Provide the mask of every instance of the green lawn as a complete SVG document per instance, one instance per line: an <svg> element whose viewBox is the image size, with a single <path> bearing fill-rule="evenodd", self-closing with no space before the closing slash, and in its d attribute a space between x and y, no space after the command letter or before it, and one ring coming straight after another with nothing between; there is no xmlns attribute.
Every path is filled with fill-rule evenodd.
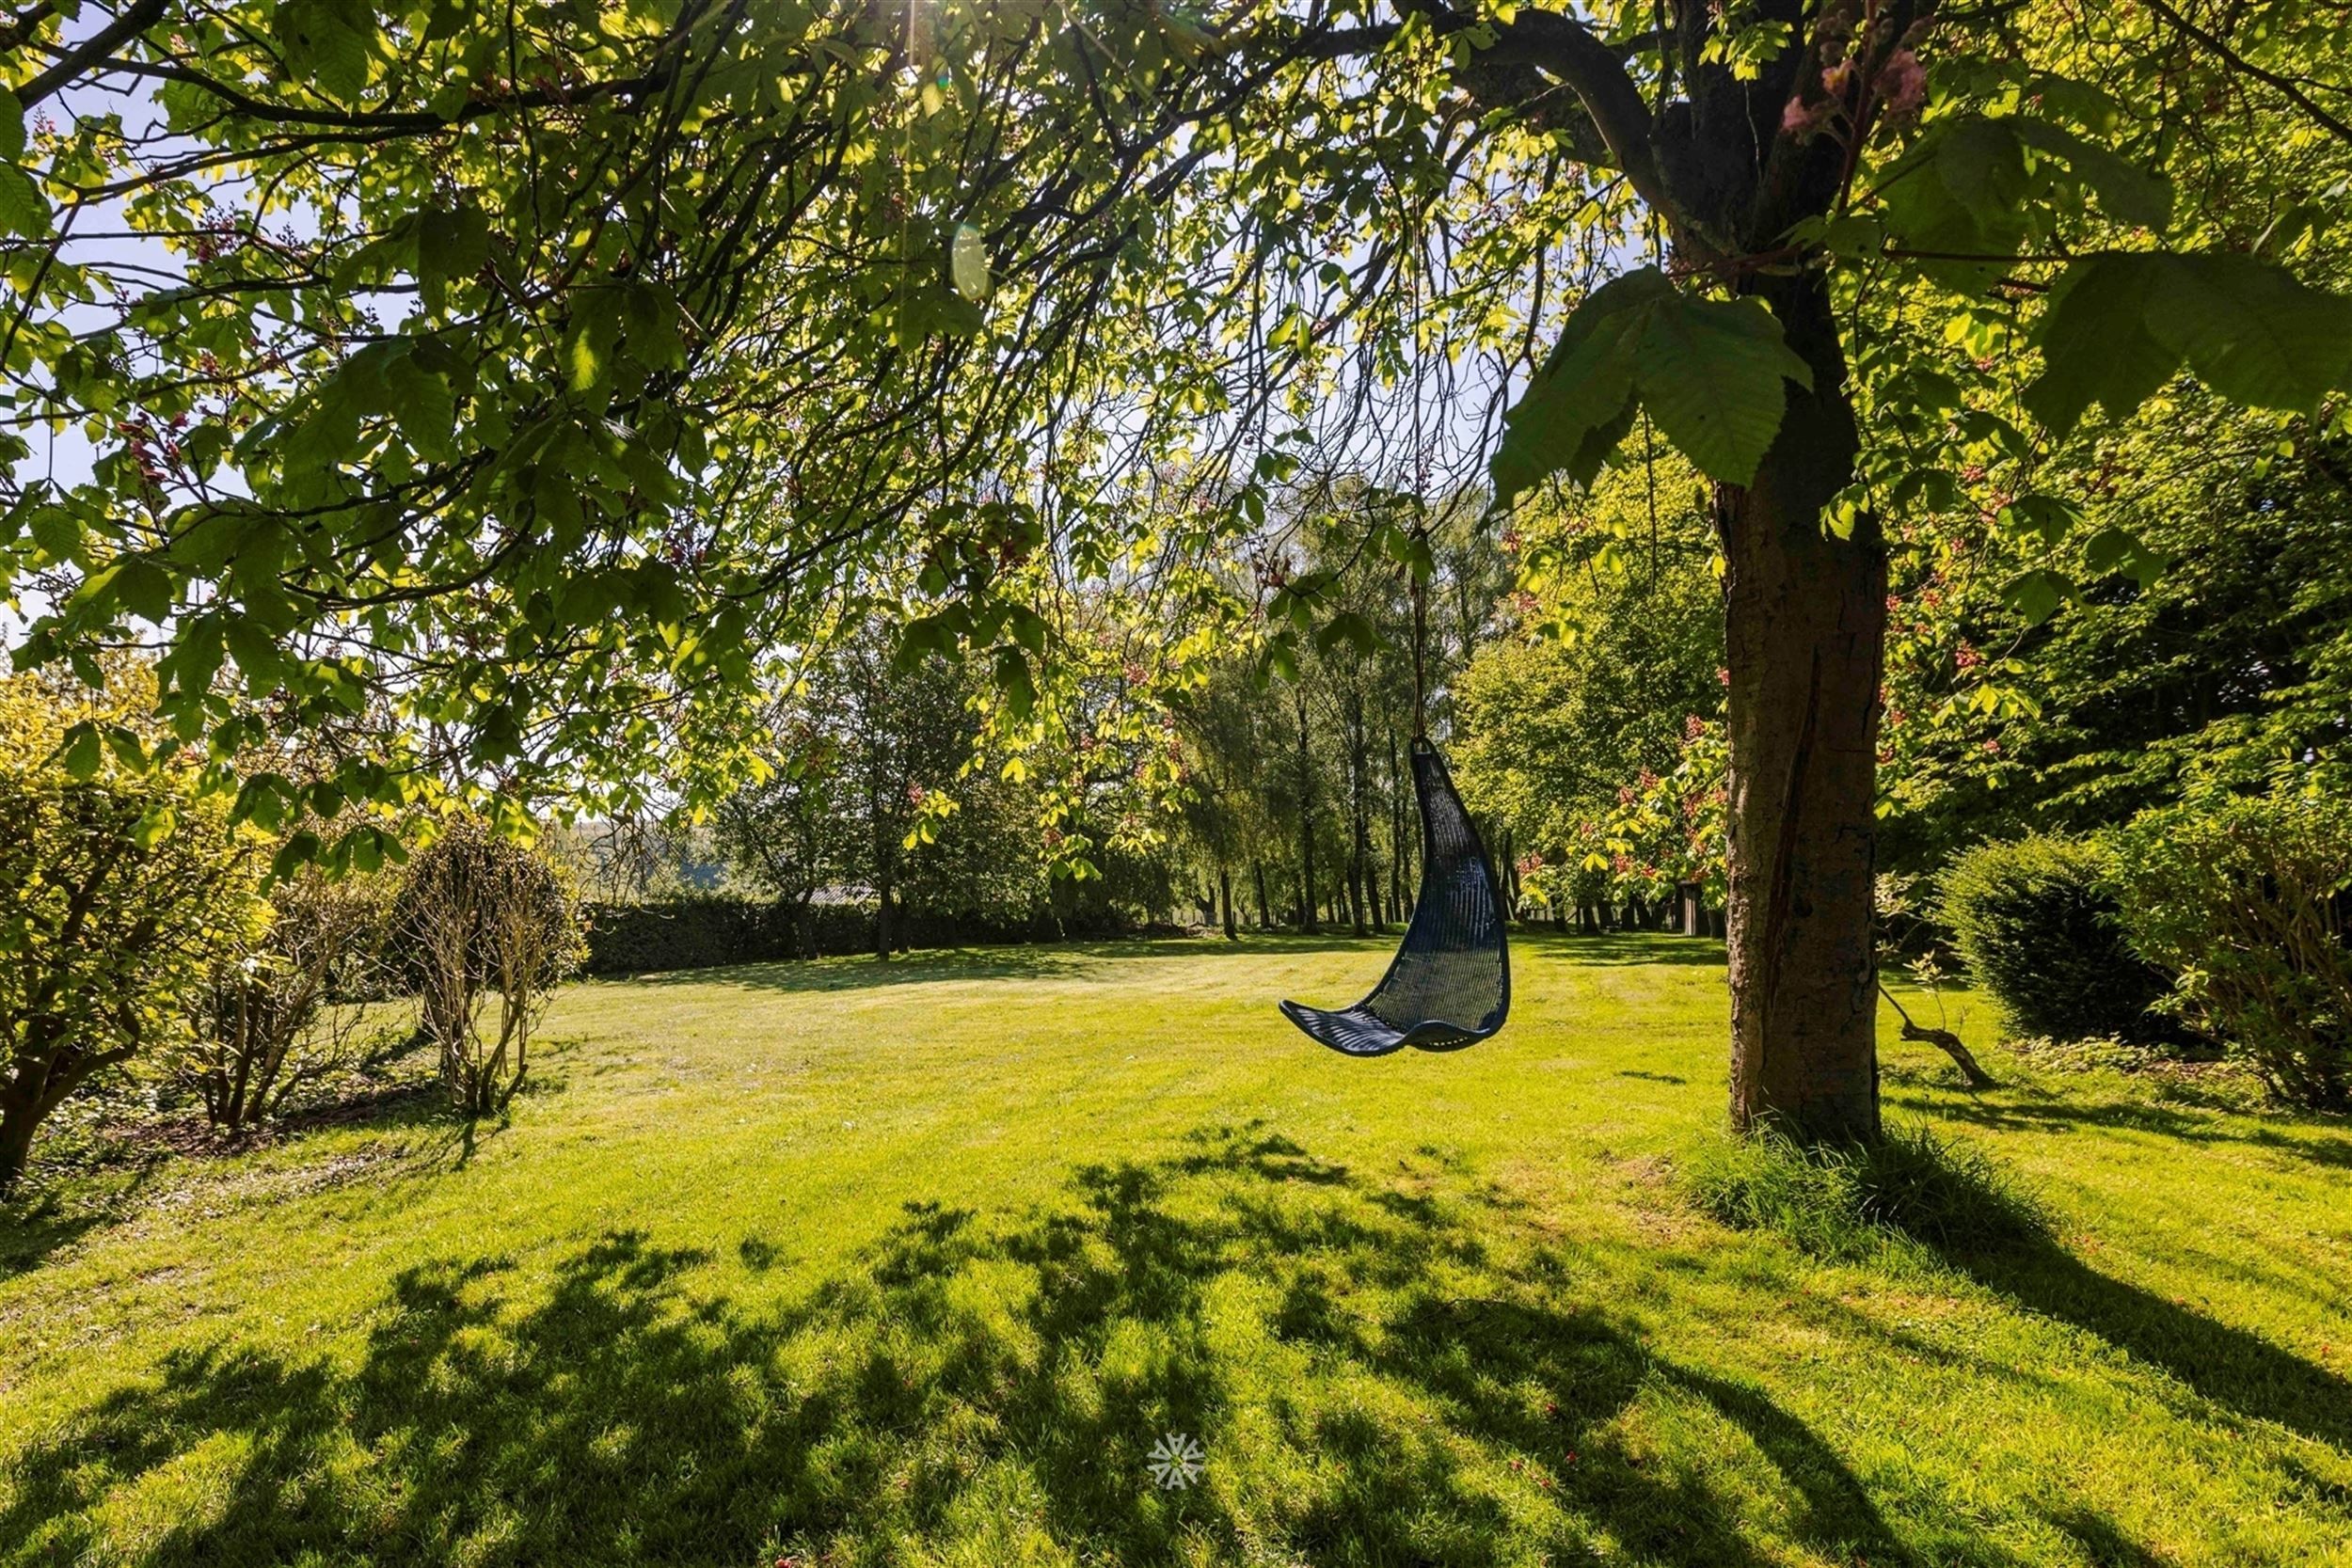
<svg viewBox="0 0 2352 1568"><path fill-rule="evenodd" d="M1889 1046L1890 1108L1986 1147L2060 1216L2059 1243L1951 1259L1901 1244L1864 1262L1819 1262L1775 1235L1727 1231L1690 1208L1674 1170L1723 1121L1724 1001L1720 945L1664 937L1522 942L1513 1026L1470 1052L1351 1062L1311 1046L1272 1010L1277 996L1345 1001L1379 972L1378 942L1199 942L765 967L575 989L558 1004L541 1080L503 1126L471 1132L415 1105L233 1159L183 1159L58 1192L0 1246L0 1563L1032 1563L2352 1564L2352 1126L2170 1104L2120 1075L2034 1074L2004 1052L1984 1056L2005 1086L1971 1099L1931 1047ZM1204 1449L1198 1485L1155 1488L1148 1450L1171 1431Z"/></svg>

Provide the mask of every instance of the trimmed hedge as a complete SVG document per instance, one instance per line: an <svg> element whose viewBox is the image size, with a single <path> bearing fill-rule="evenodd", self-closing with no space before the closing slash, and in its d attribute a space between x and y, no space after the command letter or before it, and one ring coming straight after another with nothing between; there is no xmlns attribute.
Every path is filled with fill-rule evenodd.
<svg viewBox="0 0 2352 1568"><path fill-rule="evenodd" d="M2127 943L2116 898L2104 881L2108 866L2090 844L2035 834L2017 841L1982 844L1956 860L1942 879L1942 915L1974 980L1996 1002L2015 1034L2068 1040L2110 1036L2140 1041L2162 1037L2168 1031L2148 1010L2168 990L2166 977L2133 952Z"/></svg>
<svg viewBox="0 0 2352 1568"><path fill-rule="evenodd" d="M800 957L792 911L777 902L709 893L633 904L596 904L585 910L588 954L583 972L592 975L612 976L790 959ZM1129 934L1142 927L1124 918L1092 912L1057 927L1049 911L1024 923L917 910L900 910L895 923L899 940L912 948L1004 944ZM870 954L875 944L875 909L870 903L818 905L814 911L817 952L827 956Z"/></svg>

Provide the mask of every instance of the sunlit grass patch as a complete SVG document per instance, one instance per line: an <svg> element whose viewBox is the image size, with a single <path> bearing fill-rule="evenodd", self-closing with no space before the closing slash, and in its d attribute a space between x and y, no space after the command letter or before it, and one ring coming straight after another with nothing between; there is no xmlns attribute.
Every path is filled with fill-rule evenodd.
<svg viewBox="0 0 2352 1568"><path fill-rule="evenodd" d="M332 1564L1105 1565L1641 1564L1654 1568L2345 1563L2352 1534L2352 1242L2341 1199L2352 1138L2339 1123L2149 1103L2104 1076L2015 1072L1972 1095L1932 1047L1888 1047L1896 1140L1864 1169L1718 1141L1724 1105L1721 946L1672 938L1522 939L1512 1028L1474 1052L1349 1062L1296 1037L1269 999L1360 993L1388 954L1348 940L1104 946L767 967L573 989L556 1006L548 1092L473 1128L419 1108L50 1191L0 1278L0 1565ZM1200 1448L1196 1481L1159 1485L1152 1455L1173 1435Z"/></svg>

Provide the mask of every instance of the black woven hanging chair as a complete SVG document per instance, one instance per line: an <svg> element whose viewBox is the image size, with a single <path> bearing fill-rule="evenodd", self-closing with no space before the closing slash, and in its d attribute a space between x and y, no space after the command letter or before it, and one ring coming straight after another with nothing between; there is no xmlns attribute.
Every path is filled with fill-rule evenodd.
<svg viewBox="0 0 2352 1568"><path fill-rule="evenodd" d="M1491 1037L1504 1024L1510 999L1508 955L1500 879L1434 745L1416 735L1410 749L1422 831L1423 859L1420 890L1401 947L1381 980L1363 1000L1343 1010L1322 1010L1286 1000L1279 1004L1282 1012L1311 1037L1351 1056L1379 1056L1408 1045L1430 1051L1451 1051Z"/></svg>

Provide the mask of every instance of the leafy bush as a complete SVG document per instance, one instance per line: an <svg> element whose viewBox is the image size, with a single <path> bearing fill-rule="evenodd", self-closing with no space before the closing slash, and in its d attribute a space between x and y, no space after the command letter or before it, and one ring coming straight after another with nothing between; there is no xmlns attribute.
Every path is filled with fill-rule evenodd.
<svg viewBox="0 0 2352 1568"><path fill-rule="evenodd" d="M469 817L453 820L413 861L395 902L388 938L396 960L416 984L423 1029L439 1052L442 1078L456 1107L469 1115L485 1114L503 1103L525 1080L531 1035L554 986L576 970L585 950L569 879L552 862Z"/></svg>
<svg viewBox="0 0 2352 1568"><path fill-rule="evenodd" d="M1942 915L1974 980L1992 996L2015 1034L2068 1039L2100 1035L2144 1038L2155 1028L2148 1010L2165 992L2164 977L2129 948L2114 895L2102 880L2106 863L2096 847L2078 841L2036 834L2017 841L1980 845L1959 857L1942 879Z"/></svg>
<svg viewBox="0 0 2352 1568"><path fill-rule="evenodd" d="M1945 1140L1925 1125L1896 1124L1875 1145L1805 1145L1772 1130L1724 1139L1707 1148L1688 1164L1684 1182L1695 1204L1715 1218L1737 1228L1772 1229L1818 1256L1851 1259L1871 1256L1895 1237L1908 1238L1942 1251L1969 1251L2028 1241L2047 1234L2051 1224L2041 1203L1976 1147L1961 1140Z"/></svg>
<svg viewBox="0 0 2352 1568"><path fill-rule="evenodd" d="M2281 1099L2314 1109L2352 1110L2352 948L2345 927L2352 903L2352 802L2317 797L2276 796L2144 812L2119 834L2110 881L2129 916L2133 943L2142 955L2178 973L2169 1006L2227 1042Z"/></svg>
<svg viewBox="0 0 2352 1568"><path fill-rule="evenodd" d="M352 1054L367 998L374 994L372 971L381 941L385 898L380 879L358 877L337 879L312 867L279 884L270 893L268 930L243 952L221 954L197 992L192 1037L176 1053L174 1076L199 1098L214 1127L230 1134L278 1111L294 1090L343 1064Z"/></svg>
<svg viewBox="0 0 2352 1568"><path fill-rule="evenodd" d="M0 683L0 1194L21 1176L40 1124L93 1078L183 1034L191 1000L220 956L239 951L263 918L255 890L263 859L260 841L229 826L225 800L202 794L194 768L169 762L139 766L144 740L123 722L67 724L90 700L62 698L27 678Z"/></svg>

